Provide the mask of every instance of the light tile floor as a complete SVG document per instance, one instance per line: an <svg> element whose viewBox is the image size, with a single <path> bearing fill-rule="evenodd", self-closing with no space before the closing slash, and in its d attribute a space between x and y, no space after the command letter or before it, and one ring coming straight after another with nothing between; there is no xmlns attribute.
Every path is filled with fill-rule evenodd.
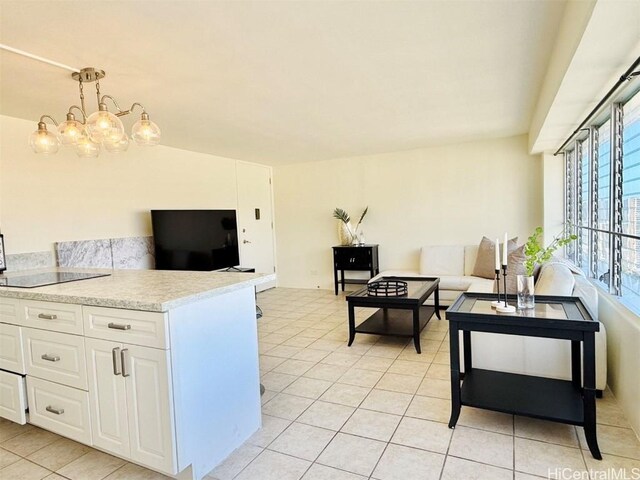
<svg viewBox="0 0 640 480"><path fill-rule="evenodd" d="M417 355L410 340L357 334L353 347L347 347L346 304L343 293L336 297L331 291L277 288L258 295L264 315L258 326L262 382L267 389L263 397L263 427L207 477L211 480L346 480L481 479L590 478L576 472L591 472L591 478L625 478L611 476L624 468L629 478L640 469L640 444L609 391L598 403L598 436L604 458L601 463L591 458L580 428L464 407L456 430L447 429L450 405L447 322L433 318L422 333L422 355ZM30 425L21 426L0 419L0 480L70 479L75 480L110 479L152 480L166 477ZM372 312L364 310L356 313L362 319Z"/></svg>

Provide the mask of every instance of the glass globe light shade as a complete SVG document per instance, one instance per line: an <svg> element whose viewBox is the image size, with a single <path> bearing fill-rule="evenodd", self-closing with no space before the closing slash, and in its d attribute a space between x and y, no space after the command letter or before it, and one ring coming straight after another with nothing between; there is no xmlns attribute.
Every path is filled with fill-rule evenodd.
<svg viewBox="0 0 640 480"><path fill-rule="evenodd" d="M29 144L35 153L52 154L56 153L59 148L60 142L57 136L53 133L48 131L44 122L38 122L38 130L32 133L29 140Z"/></svg>
<svg viewBox="0 0 640 480"><path fill-rule="evenodd" d="M87 136L82 136L74 146L75 151L78 157L85 158L94 158L99 156L100 150L100 144L94 142Z"/></svg>
<svg viewBox="0 0 640 480"><path fill-rule="evenodd" d="M149 114L143 113L140 120L135 123L132 128L132 137L136 144L143 146L151 146L159 144L161 133L159 127L153 122L149 120Z"/></svg>
<svg viewBox="0 0 640 480"><path fill-rule="evenodd" d="M96 143L100 143L107 139L112 142L120 139L124 133L124 126L117 116L107 111L106 105L100 102L99 106L99 110L90 115L87 119L86 125L89 137Z"/></svg>
<svg viewBox="0 0 640 480"><path fill-rule="evenodd" d="M124 152L128 149L129 145L129 139L128 135L124 134L119 140L115 141L105 140L103 143L105 150L111 153L119 153Z"/></svg>
<svg viewBox="0 0 640 480"><path fill-rule="evenodd" d="M75 145L81 137L87 135L86 129L82 123L76 120L72 114L67 114L67 120L61 123L58 127L58 132L62 145L68 146L71 145Z"/></svg>

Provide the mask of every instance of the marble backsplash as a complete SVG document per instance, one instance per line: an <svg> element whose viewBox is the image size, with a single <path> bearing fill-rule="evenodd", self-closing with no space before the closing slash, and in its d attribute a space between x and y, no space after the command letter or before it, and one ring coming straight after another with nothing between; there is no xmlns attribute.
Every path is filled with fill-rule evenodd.
<svg viewBox="0 0 640 480"><path fill-rule="evenodd" d="M66 267L106 268L127 269L153 269L155 265L154 247L152 237L129 237L121 238L63 242L56 242L55 247L58 266Z"/></svg>
<svg viewBox="0 0 640 480"><path fill-rule="evenodd" d="M153 237L129 237L123 238L61 242L54 243L55 254L48 251L11 254L6 255L7 272L11 272L56 266L66 267L132 269L154 269L155 263Z"/></svg>
<svg viewBox="0 0 640 480"><path fill-rule="evenodd" d="M44 251L40 252L34 252L15 254L6 254L6 260L7 272L11 272L56 266L55 255L50 251Z"/></svg>
<svg viewBox="0 0 640 480"><path fill-rule="evenodd" d="M155 265L155 255L153 237L130 237L124 238L111 239L111 245L113 264L113 268L118 269L154 269Z"/></svg>
<svg viewBox="0 0 640 480"><path fill-rule="evenodd" d="M105 239L101 240L95 240L58 242L54 244L58 266L63 267L107 268L113 268L113 258L110 239Z"/></svg>

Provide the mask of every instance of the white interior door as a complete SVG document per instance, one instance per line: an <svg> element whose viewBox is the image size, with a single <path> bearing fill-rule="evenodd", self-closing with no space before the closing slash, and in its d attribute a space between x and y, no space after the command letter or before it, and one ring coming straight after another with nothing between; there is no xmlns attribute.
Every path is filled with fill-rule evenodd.
<svg viewBox="0 0 640 480"><path fill-rule="evenodd" d="M255 268L257 273L275 273L272 198L271 175L271 167L255 164L237 162L238 212L238 233L239 237L241 266Z"/></svg>

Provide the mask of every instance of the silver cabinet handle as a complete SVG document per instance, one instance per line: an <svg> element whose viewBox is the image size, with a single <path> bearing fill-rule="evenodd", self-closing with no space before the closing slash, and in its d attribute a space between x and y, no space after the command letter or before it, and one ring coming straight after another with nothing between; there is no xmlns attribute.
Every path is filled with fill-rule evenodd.
<svg viewBox="0 0 640 480"><path fill-rule="evenodd" d="M127 330L131 329L131 325L129 324L119 324L111 322L112 323L108 323L108 328L113 329L123 330Z"/></svg>
<svg viewBox="0 0 640 480"><path fill-rule="evenodd" d="M64 413L64 409L62 408L56 408L51 406L47 406L46 409L46 411L53 413L57 415L60 415Z"/></svg>
<svg viewBox="0 0 640 480"><path fill-rule="evenodd" d="M57 319L57 315L53 314L48 314L40 313L39 315L38 313L38 318L43 319L49 320L53 320Z"/></svg>
<svg viewBox="0 0 640 480"><path fill-rule="evenodd" d="M130 376L130 374L127 370L129 359L129 350L124 348L121 352L122 372L122 377L126 377Z"/></svg>
<svg viewBox="0 0 640 480"><path fill-rule="evenodd" d="M120 349L121 348L117 347L112 349L113 371L114 375L119 375L123 372L121 372L120 356Z"/></svg>
<svg viewBox="0 0 640 480"><path fill-rule="evenodd" d="M58 362L60 359L60 357L56 355L43 354L41 357L41 359L52 362Z"/></svg>

